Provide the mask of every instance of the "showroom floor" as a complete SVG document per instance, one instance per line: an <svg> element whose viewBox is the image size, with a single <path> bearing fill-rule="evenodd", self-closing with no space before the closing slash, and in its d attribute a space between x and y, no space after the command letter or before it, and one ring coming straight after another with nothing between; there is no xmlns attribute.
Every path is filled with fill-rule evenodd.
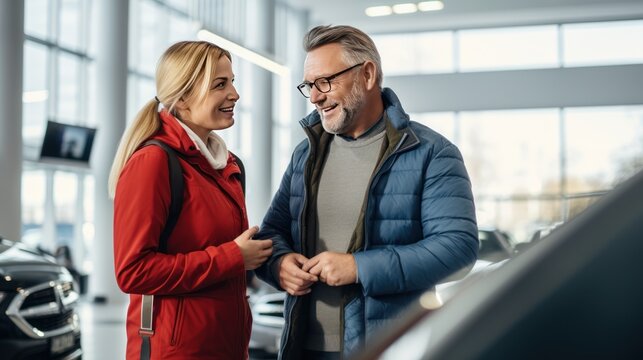
<svg viewBox="0 0 643 360"><path fill-rule="evenodd" d="M110 305L94 304L87 301L81 300L79 306L79 314L81 321L83 360L105 360L124 359L126 343L125 328L126 305ZM275 357L258 355L253 355L250 360L267 359L275 359Z"/></svg>
<svg viewBox="0 0 643 360"><path fill-rule="evenodd" d="M81 323L83 359L90 360L100 360L125 359L126 338L125 333L125 324L126 306L122 305L118 306L110 305L93 304L86 301L80 301L79 314Z"/></svg>

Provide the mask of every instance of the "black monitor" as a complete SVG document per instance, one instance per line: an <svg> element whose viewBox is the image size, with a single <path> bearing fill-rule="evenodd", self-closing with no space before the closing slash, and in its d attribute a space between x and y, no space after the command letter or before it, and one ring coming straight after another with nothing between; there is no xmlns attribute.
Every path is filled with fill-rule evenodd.
<svg viewBox="0 0 643 360"><path fill-rule="evenodd" d="M88 165L95 135L96 129L82 126L64 124L52 121L48 121L40 155L40 161L55 160L59 160L69 164L84 165Z"/></svg>

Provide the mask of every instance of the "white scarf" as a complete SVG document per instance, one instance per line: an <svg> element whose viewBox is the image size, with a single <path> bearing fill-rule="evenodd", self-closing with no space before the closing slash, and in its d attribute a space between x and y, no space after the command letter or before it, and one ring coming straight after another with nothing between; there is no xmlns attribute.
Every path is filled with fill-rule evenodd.
<svg viewBox="0 0 643 360"><path fill-rule="evenodd" d="M209 133L207 141L208 141L207 145L186 125L184 123L177 119L178 123L182 126L199 150L205 157L213 168L217 170L225 168L227 164L228 155L228 151L224 140L213 131Z"/></svg>

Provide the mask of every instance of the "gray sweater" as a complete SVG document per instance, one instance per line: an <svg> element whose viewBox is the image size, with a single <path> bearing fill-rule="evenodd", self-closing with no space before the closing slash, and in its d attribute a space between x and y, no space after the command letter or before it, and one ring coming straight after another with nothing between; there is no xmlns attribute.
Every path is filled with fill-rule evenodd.
<svg viewBox="0 0 643 360"><path fill-rule="evenodd" d="M358 139L350 140L336 135L331 143L320 181L317 202L319 233L319 240L316 246L316 254L326 251L345 253L348 248L350 239L355 229L368 184L376 164L384 137L385 122L381 120ZM313 286L311 294L309 320L309 335L304 348L320 351L336 352L341 350L340 306L342 293L340 287L331 287L321 282Z"/></svg>

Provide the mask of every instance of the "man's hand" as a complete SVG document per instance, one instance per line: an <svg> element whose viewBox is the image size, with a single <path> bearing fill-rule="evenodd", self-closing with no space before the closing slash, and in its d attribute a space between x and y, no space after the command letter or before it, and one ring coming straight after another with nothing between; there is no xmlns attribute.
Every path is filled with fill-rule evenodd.
<svg viewBox="0 0 643 360"><path fill-rule="evenodd" d="M354 284L357 279L357 266L354 258L352 254L330 252L326 251L321 253L310 259L303 265L302 270L314 275L318 276L321 281L331 286L338 286L350 284Z"/></svg>
<svg viewBox="0 0 643 360"><path fill-rule="evenodd" d="M301 269L303 265L308 259L303 255L296 253L290 253L283 256L279 264L279 278L280 286L291 295L296 296L304 295L310 293L310 288L314 282L318 281L318 277L307 272Z"/></svg>

